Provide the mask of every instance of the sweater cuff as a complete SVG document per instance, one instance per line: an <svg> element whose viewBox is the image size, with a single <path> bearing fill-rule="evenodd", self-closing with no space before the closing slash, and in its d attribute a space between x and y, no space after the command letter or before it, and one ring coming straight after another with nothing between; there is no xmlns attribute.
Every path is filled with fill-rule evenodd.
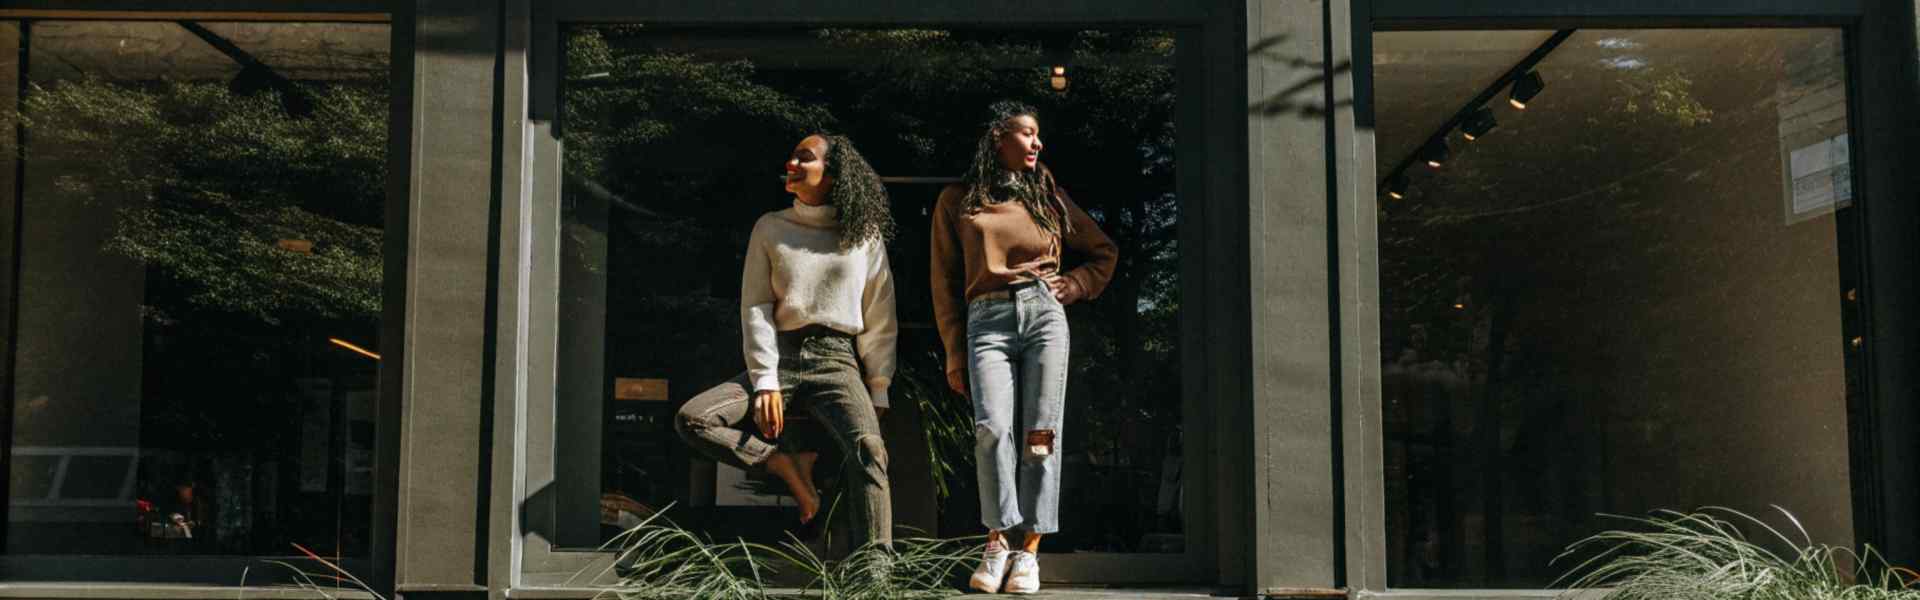
<svg viewBox="0 0 1920 600"><path fill-rule="evenodd" d="M890 379L886 378L877 378L867 382L870 397L873 404L876 408L886 408L890 407L889 389L890 385Z"/></svg>
<svg viewBox="0 0 1920 600"><path fill-rule="evenodd" d="M1078 286L1080 294L1078 300L1084 301L1097 299L1101 290L1097 290L1088 279L1092 276L1083 268L1077 268L1065 274L1066 277L1070 279Z"/></svg>
<svg viewBox="0 0 1920 600"><path fill-rule="evenodd" d="M781 387L778 379L777 372L766 372L753 374L753 392L774 391L781 391Z"/></svg>

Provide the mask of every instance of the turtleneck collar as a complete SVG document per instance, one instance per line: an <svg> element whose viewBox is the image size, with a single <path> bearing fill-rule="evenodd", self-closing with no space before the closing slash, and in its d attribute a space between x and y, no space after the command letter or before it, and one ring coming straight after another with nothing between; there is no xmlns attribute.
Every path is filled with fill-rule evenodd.
<svg viewBox="0 0 1920 600"><path fill-rule="evenodd" d="M830 205L810 206L796 198L793 202L793 213L798 221L804 224L817 227L831 227L837 224L838 209Z"/></svg>

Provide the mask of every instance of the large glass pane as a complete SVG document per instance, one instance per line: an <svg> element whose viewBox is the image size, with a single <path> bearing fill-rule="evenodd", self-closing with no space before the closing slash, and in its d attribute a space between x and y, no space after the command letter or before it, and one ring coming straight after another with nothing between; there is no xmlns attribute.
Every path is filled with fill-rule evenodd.
<svg viewBox="0 0 1920 600"><path fill-rule="evenodd" d="M10 269L2 279L15 289L6 391L12 413L5 553L9 554L166 555L289 555L295 542L325 555L355 557L368 552L381 276L388 105L388 27L384 24L30 21L5 24L5 72L4 113L26 144L6 165L3 212Z"/></svg>
<svg viewBox="0 0 1920 600"><path fill-rule="evenodd" d="M1101 298L1069 309L1073 352L1062 450L1065 461L1061 534L1047 538L1046 551L1181 551L1179 313L1173 142L1173 35L1149 30L1043 30L1008 32L897 29L699 30L589 25L568 30L562 125L566 153L561 250L558 456L562 544L591 547L619 525L671 504L675 521L722 536L777 540L797 520L781 484L698 458L677 438L669 419L687 399L743 371L738 295L748 234L757 218L792 203L776 178L792 147L810 131L828 130L849 135L888 184L899 232L889 251L903 327L885 435L891 457L896 524L947 536L980 534L970 406L946 390L929 289L929 213L943 184L957 180L972 155L990 102L1011 97L1039 106L1047 164L1120 248L1119 272ZM830 448L816 474L828 497L834 495L837 457Z"/></svg>
<svg viewBox="0 0 1920 600"><path fill-rule="evenodd" d="M1435 170L1421 149L1449 116L1554 34L1547 31L1382 33L1375 36L1379 164L1388 180L1393 166L1413 156L1404 198L1382 197L1379 220L1389 580L1396 587L1543 587L1571 565L1549 563L1567 543L1623 523L1596 516L1720 505L1765 515L1774 504L1792 511L1818 541L1848 546L1852 539L1848 450L1848 394L1839 216L1851 206L1844 54L1839 30L1580 30L1551 52L1535 69L1545 87L1520 110L1505 89L1488 106L1498 126L1468 142L1457 130L1445 139L1452 151Z"/></svg>

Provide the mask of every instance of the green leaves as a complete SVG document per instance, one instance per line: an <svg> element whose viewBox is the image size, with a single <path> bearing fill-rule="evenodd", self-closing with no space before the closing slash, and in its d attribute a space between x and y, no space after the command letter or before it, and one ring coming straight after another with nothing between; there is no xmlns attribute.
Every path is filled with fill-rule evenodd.
<svg viewBox="0 0 1920 600"><path fill-rule="evenodd" d="M892 387L894 397L915 403L920 412L920 424L923 430L937 498L944 504L955 489L964 486L975 477L973 454L975 439L971 406L966 400L948 391L944 384L943 361L930 353L902 353Z"/></svg>
<svg viewBox="0 0 1920 600"><path fill-rule="evenodd" d="M128 83L81 78L36 85L25 97L22 121L30 133L25 155L29 176L47 177L51 186L29 186L29 203L78 202L114 207L116 223L102 250L139 261L150 269L149 314L158 319L185 312L237 313L267 326L309 319L372 321L380 314L388 109L384 81L314 85L315 113L301 119L286 114L275 94L234 95L225 85L203 82ZM297 250L282 247L282 240L292 241Z"/></svg>
<svg viewBox="0 0 1920 600"><path fill-rule="evenodd" d="M1626 77L1621 80L1620 110L1632 114L1646 109L1658 116L1670 119L1678 127L1688 128L1712 121L1715 111L1698 100L1693 91L1693 80L1684 73L1676 71L1650 69L1636 72L1633 77Z"/></svg>
<svg viewBox="0 0 1920 600"><path fill-rule="evenodd" d="M646 159L651 166L685 170L692 176L723 177L711 172L717 153L728 150L728 142L749 138L736 132L781 132L781 150L805 133L831 125L832 117L823 106L802 101L754 80L756 68L749 60L703 61L687 55L663 52L639 52L618 45L634 31L623 27L591 27L571 32L567 38L567 77L563 136L566 143L568 176L618 189L630 188L623 179L636 167L621 161ZM659 182L647 181L633 184L645 188Z"/></svg>

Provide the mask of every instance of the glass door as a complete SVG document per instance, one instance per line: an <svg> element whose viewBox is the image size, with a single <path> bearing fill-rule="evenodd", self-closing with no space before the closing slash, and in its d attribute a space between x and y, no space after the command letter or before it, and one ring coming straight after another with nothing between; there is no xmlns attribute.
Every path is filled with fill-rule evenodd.
<svg viewBox="0 0 1920 600"><path fill-rule="evenodd" d="M1854 205L1845 39L1840 29L1622 29L1380 32L1372 37L1378 131L1381 348L1388 584L1396 588L1544 588L1581 559L1552 561L1568 544L1599 531L1632 525L1602 516L1725 505L1788 527L1771 505L1789 510L1817 542L1848 546L1855 541L1849 455L1850 407L1857 405L1856 292L1849 287L1848 231Z"/></svg>
<svg viewBox="0 0 1920 600"><path fill-rule="evenodd" d="M684 26L564 21L556 29L555 169L541 172L558 211L536 235L553 235L554 256L535 265L554 274L552 484L553 525L546 549L529 550L530 571L575 564L623 528L656 513L715 539L782 540L798 523L795 501L778 479L703 459L676 434L675 415L688 400L743 372L739 294L749 235L758 219L793 203L777 179L795 144L813 133L834 133L850 139L884 182L897 232L888 247L900 326L897 365L881 427L888 457L897 535L959 537L983 535L974 455L976 438L971 403L946 389L942 340L934 324L930 278L931 215L942 188L958 181L976 153L991 102L1011 99L1039 109L1046 165L1120 251L1115 275L1100 296L1067 308L1072 345L1064 422L1057 439L1063 467L1059 530L1042 543L1047 579L1063 582L1191 582L1211 579L1211 524L1193 525L1205 506L1191 501L1209 463L1184 448L1204 432L1193 411L1204 410L1187 374L1200 364L1194 317L1180 307L1185 277L1199 261L1183 252L1180 224L1198 213L1196 179L1180 177L1176 141L1200 131L1175 126L1192 117L1176 60L1195 36L1165 27L916 27ZM819 424L796 412L787 434L821 452L814 481L828 507L841 490L840 453ZM809 542L827 556L847 550L840 544ZM844 523L827 533L845 539Z"/></svg>

